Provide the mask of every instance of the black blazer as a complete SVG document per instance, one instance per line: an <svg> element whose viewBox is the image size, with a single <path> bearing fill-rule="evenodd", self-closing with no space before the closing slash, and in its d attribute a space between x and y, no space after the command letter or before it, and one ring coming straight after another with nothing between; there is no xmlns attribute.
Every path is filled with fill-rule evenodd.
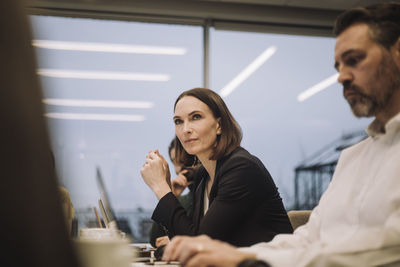
<svg viewBox="0 0 400 267"><path fill-rule="evenodd" d="M248 246L260 242L270 241L278 233L292 233L292 228L275 183L267 170L259 159L251 154L243 148L238 147L229 155L224 157L217 161L215 176L209 199L209 209L203 217L203 204L204 192L208 174L202 166L198 171L196 177L195 191L192 216L188 216L175 196L170 193L161 198L152 216L153 220L161 224L167 231L169 236L180 235L194 235L205 234L213 238L227 242L237 246Z"/></svg>

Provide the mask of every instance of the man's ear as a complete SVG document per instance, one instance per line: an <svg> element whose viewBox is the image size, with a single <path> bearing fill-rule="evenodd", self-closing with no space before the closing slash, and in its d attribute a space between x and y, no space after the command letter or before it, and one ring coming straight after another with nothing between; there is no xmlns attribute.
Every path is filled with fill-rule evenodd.
<svg viewBox="0 0 400 267"><path fill-rule="evenodd" d="M221 119L222 118L218 118L217 121L217 135L223 134L222 133L222 131L220 123Z"/></svg>
<svg viewBox="0 0 400 267"><path fill-rule="evenodd" d="M392 47L392 51L393 51L392 53L394 61L396 62L399 68L400 68L400 37L399 37Z"/></svg>
<svg viewBox="0 0 400 267"><path fill-rule="evenodd" d="M394 51L395 49L396 56L400 56L400 36L394 44L393 47Z"/></svg>

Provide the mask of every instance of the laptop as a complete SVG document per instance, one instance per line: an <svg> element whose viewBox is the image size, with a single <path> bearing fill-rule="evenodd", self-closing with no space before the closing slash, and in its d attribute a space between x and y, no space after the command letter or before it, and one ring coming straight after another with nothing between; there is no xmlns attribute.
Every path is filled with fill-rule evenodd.
<svg viewBox="0 0 400 267"><path fill-rule="evenodd" d="M99 206L101 212L103 217L104 223L105 223L107 227L117 230L119 229L117 220L113 209L112 208L105 186L100 169L97 165L96 170L96 178L100 193Z"/></svg>

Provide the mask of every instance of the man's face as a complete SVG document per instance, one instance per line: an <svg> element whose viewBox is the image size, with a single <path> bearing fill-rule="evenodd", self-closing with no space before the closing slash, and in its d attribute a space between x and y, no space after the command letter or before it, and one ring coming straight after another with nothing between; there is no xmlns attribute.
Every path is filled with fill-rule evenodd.
<svg viewBox="0 0 400 267"><path fill-rule="evenodd" d="M344 96L349 103L355 116L360 117L365 117L376 116L377 113L382 112L387 105L394 91L400 89L400 71L392 56L393 49L387 50L375 42L370 38L368 25L364 24L355 24L347 29L338 36L335 49L335 67L339 73L338 81L343 84L343 92Z"/></svg>

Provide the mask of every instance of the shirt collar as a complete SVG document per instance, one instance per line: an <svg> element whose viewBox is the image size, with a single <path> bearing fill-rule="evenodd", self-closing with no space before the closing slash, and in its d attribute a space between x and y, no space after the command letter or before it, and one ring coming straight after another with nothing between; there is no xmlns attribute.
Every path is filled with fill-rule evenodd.
<svg viewBox="0 0 400 267"><path fill-rule="evenodd" d="M392 129L396 128L400 126L400 113L399 113L393 117L383 126L382 126L380 122L375 119L367 128L366 131L368 135L372 137L376 137L382 135L383 135L388 132ZM381 131L382 128L384 128L384 132Z"/></svg>

